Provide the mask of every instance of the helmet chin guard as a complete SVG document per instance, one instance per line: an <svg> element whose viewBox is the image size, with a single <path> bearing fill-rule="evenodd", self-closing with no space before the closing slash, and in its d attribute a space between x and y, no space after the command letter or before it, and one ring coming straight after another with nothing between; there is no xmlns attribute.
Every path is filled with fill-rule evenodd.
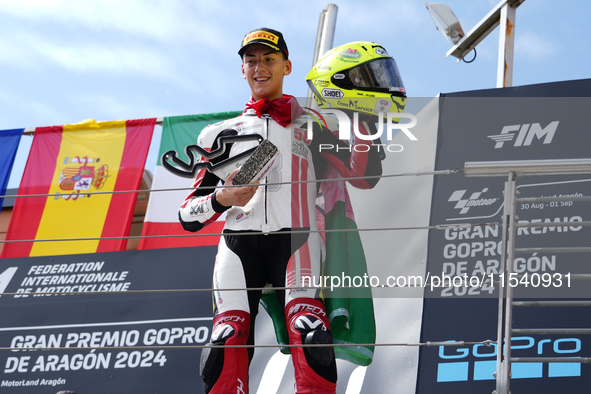
<svg viewBox="0 0 591 394"><path fill-rule="evenodd" d="M320 108L330 108L346 110L374 116L385 116L390 112L403 112L406 101L406 91L395 60L388 53L384 47L372 42L358 41L339 46L326 53L317 63L307 75L306 80L315 97L316 102Z"/></svg>

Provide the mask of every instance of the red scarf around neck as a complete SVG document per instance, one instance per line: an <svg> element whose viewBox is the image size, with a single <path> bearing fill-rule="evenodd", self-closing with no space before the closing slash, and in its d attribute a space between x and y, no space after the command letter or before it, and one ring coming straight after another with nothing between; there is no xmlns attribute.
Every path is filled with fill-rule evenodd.
<svg viewBox="0 0 591 394"><path fill-rule="evenodd" d="M266 113L270 116L282 126L285 127L289 125L293 120L300 116L303 110L298 103L295 97L288 95L283 95L283 97L271 101L267 98L255 101L252 97L246 105L245 111L248 109L253 109L259 118Z"/></svg>

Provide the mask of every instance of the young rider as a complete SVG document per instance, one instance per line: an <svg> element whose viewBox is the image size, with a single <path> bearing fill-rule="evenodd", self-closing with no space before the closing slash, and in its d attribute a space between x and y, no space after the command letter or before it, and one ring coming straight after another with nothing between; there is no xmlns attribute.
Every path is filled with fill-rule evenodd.
<svg viewBox="0 0 591 394"><path fill-rule="evenodd" d="M283 79L293 71L288 49L281 32L268 28L260 28L247 33L238 52L242 60L242 75L250 87L251 97L242 116L209 126L202 131L197 144L209 152L221 148L221 137L257 134L273 143L279 150L279 161L259 184L211 190L220 182L232 186L233 171L226 179L220 179L210 171L202 170L196 175L194 189L179 209L179 219L186 231L198 231L226 213L224 235L220 240L213 276L214 321L211 342L202 353L200 370L206 394L248 392L248 368L254 349L223 346L254 344L254 323L263 287L268 284L278 289L277 295L284 308L284 315L291 345L333 343L328 318L318 289L303 288L302 277L321 276L320 236L317 230L315 206L317 184L329 164L345 178L381 175L381 164L376 149L371 149L372 141L358 139L354 142L368 148L352 150L328 130L323 120L315 117L312 137L306 132L310 115L299 106L295 97L283 94ZM293 346L291 352L295 371L296 393L333 394L336 390L337 373L334 352L331 346L307 347ZM258 142L240 141L227 146L225 153L210 160L214 164L234 156L254 146ZM355 187L371 189L377 182L377 178L350 180ZM342 148L329 152L320 152L319 144L329 144ZM259 288L255 290L223 290Z"/></svg>

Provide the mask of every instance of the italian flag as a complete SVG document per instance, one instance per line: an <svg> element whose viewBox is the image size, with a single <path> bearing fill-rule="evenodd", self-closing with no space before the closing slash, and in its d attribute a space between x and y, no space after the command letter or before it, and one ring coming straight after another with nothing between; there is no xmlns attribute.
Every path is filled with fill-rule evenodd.
<svg viewBox="0 0 591 394"><path fill-rule="evenodd" d="M170 172L163 167L159 161L156 167L149 201L142 232L142 236L148 236L153 238L142 238L137 249L149 249L217 245L220 237L216 235L208 236L208 234L221 234L224 224L223 218L211 224L195 234L185 231L180 224L178 217L178 211L181 205L192 190L194 179L180 177ZM185 154L185 146L197 144L197 139L202 129L211 124L239 116L243 111L229 111L226 112L169 117L164 118L161 143L159 151L159 157L169 150L175 150L179 158L186 162L190 161Z"/></svg>
<svg viewBox="0 0 591 394"><path fill-rule="evenodd" d="M316 201L317 224L324 242L323 275L340 277L345 276L362 278L367 275L367 264L362 242L358 231L338 231L342 230L358 230L344 179L321 183L321 194ZM324 289L323 296L334 344L335 357L362 366L367 366L372 363L374 354L376 337L376 326L371 288L361 287ZM269 290L262 293L261 303L272 318L277 341L281 346L289 343L282 304L280 305L274 290ZM324 179L340 179L340 174L330 165L324 175ZM281 350L285 355L290 353L289 347L282 347ZM327 232L324 230L337 230Z"/></svg>
<svg viewBox="0 0 591 394"><path fill-rule="evenodd" d="M99 122L92 120L70 125L36 128L31 148L17 195L52 195L17 198L5 240L40 240L36 242L5 243L1 258L91 253L126 250L127 239L97 239L128 236L131 226L138 193L116 193L139 189L156 120L156 118L138 120ZM92 240L61 241L61 239L96 238Z"/></svg>

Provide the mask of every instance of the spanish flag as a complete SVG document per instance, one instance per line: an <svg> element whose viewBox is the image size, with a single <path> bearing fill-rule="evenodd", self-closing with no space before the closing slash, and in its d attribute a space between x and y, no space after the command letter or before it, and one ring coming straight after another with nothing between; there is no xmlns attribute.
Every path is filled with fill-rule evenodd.
<svg viewBox="0 0 591 394"><path fill-rule="evenodd" d="M17 195L30 196L17 198L5 240L40 240L36 242L5 243L0 258L91 253L126 250L127 239L105 239L66 241L57 241L63 239L102 238L128 236L138 193L116 193L139 189L156 120L156 118L136 120L100 122L92 120L70 125L37 128L19 190Z"/></svg>

